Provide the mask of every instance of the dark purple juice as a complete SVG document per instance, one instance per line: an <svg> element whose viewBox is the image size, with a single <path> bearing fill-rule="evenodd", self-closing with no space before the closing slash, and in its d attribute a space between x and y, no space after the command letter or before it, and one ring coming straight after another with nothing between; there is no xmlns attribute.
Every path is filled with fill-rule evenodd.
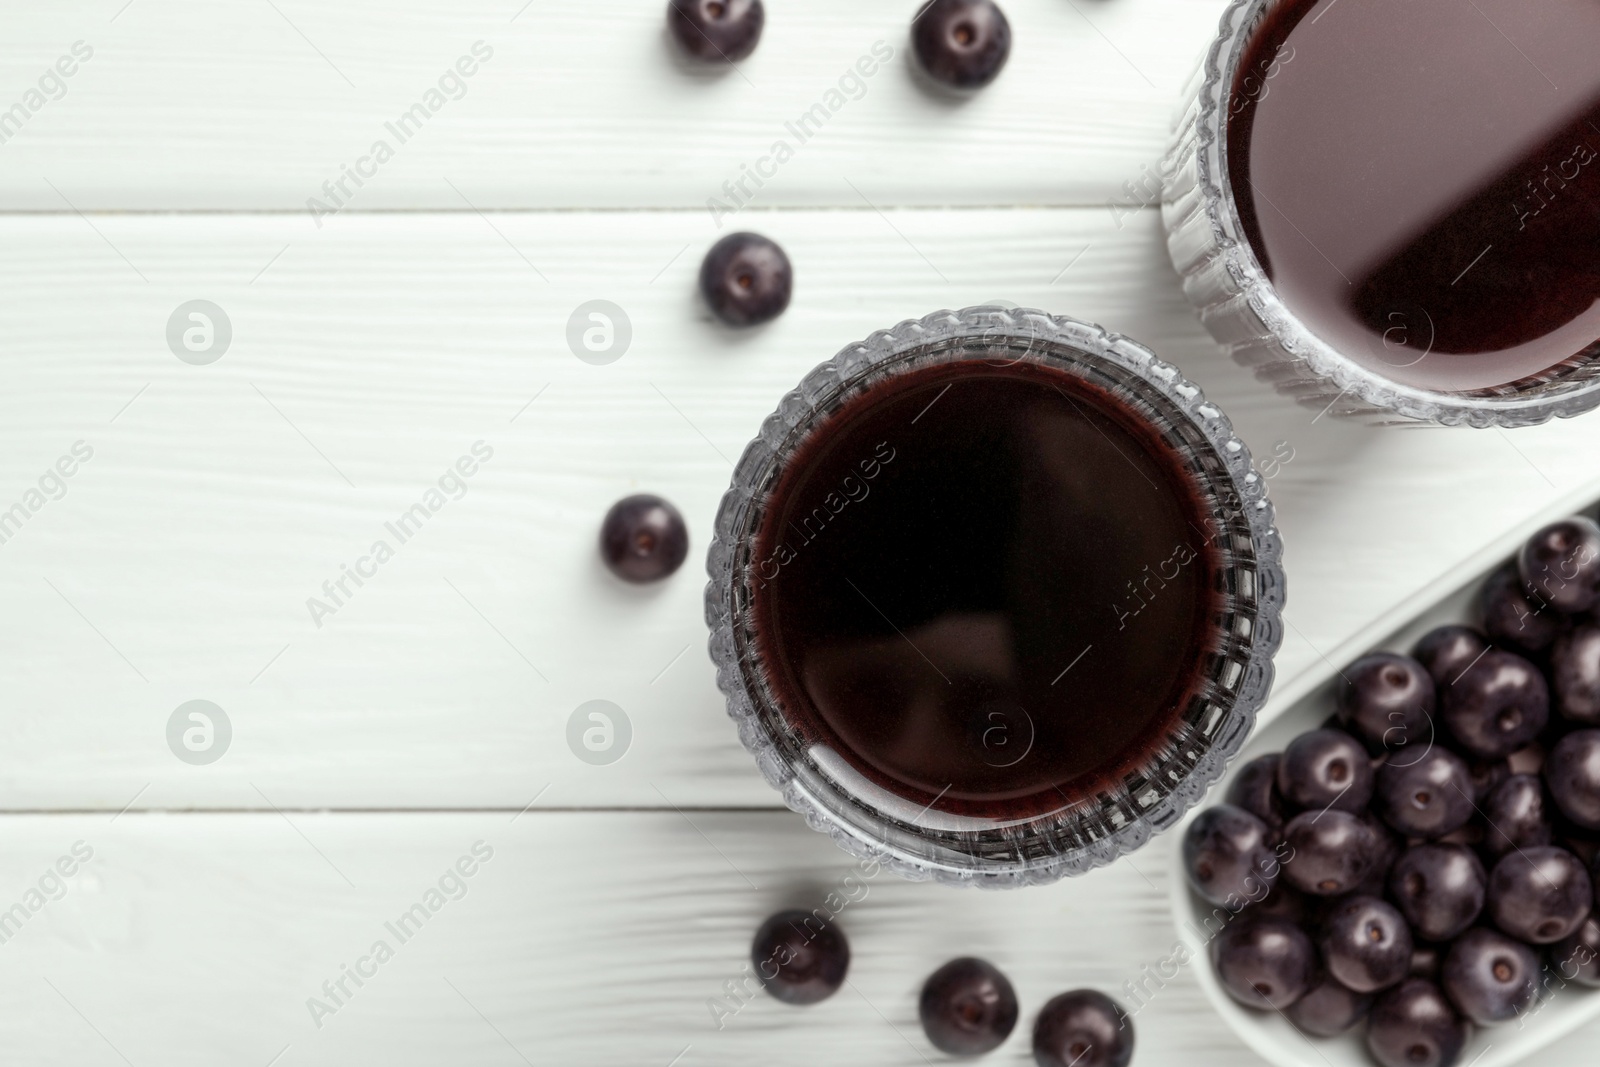
<svg viewBox="0 0 1600 1067"><path fill-rule="evenodd" d="M1062 809L1156 752L1200 685L1217 638L1219 555L1212 544L1216 507L1148 418L1108 391L1066 371L1025 362L1008 366L968 360L901 373L859 394L817 427L786 464L760 521L751 568L756 651L783 718L806 742L825 744L873 782L917 804L992 818L1019 818Z"/></svg>
<svg viewBox="0 0 1600 1067"><path fill-rule="evenodd" d="M1600 3L1590 0L1286 0L1270 12L1251 40L1228 101L1228 169L1246 236L1285 304L1307 327L1342 354L1400 383L1443 391L1486 390L1556 377L1600 354Z"/></svg>

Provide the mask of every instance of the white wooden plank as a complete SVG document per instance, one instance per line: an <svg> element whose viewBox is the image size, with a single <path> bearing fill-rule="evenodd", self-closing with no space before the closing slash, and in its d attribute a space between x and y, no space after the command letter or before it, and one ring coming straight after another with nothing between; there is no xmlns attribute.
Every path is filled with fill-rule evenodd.
<svg viewBox="0 0 1600 1067"><path fill-rule="evenodd" d="M772 0L763 42L737 72L685 68L665 37L664 0L601 0L565 5L515 0L212 3L194 0L74 0L0 9L0 111L25 103L0 150L0 205L10 209L279 209L297 212L308 229L307 201L384 140L394 154L359 189L347 182L352 210L442 208L704 207L706 200L786 139L794 152L760 192L759 205L962 204L1103 204L1158 161L1180 86L1214 33L1224 0L1007 0L1016 45L1009 66L997 83L969 101L952 102L926 92L911 76L907 38L916 0L866 5L847 0ZM480 41L493 55L458 89L449 81L421 132L403 140L387 129ZM784 127L820 102L879 40L895 57L858 87L848 81L822 132L803 141ZM69 79L37 83L80 40L93 54Z"/></svg>
<svg viewBox="0 0 1600 1067"><path fill-rule="evenodd" d="M948 956L977 952L1001 964L1022 994L1024 1021L993 1063L1025 1064L1031 1014L1053 992L1089 984L1113 993L1172 951L1166 847L1070 883L1017 894L968 894L876 876L841 918L855 949L851 989L805 1012L758 997L717 1030L707 1003L739 976L754 925L777 906L815 906L851 872L851 860L788 813L702 810L775 802L732 737L704 656L699 560L728 464L784 389L842 344L907 316L996 297L1098 320L1145 340L1207 388L1261 453L1294 452L1272 481L1290 551L1292 629L1279 665L1288 691L1355 635L1539 508L1592 482L1594 420L1505 434L1371 431L1291 408L1217 354L1173 285L1152 212L1120 217L1161 150L1176 90L1210 36L1224 0L1006 0L1018 46L997 85L959 106L928 96L909 76L904 32L916 5L770 0L768 39L741 71L708 76L678 65L661 35L663 0L588 3L97 0L0 9L0 119L80 39L95 53L0 145L0 210L54 214L0 219L0 515L81 439L95 454L0 547L0 809L50 812L0 816L8 859L0 870L0 1059L27 1064L928 1063L914 1011L919 979ZM898 53L755 197L754 210L733 220L781 239L801 271L795 307L774 326L736 338L713 326L691 296L695 264L719 231L704 205L881 38ZM659 590L620 589L594 562L593 529L612 499L643 488L682 504L695 536L691 564ZM480 439L496 451L453 502L319 630L304 604ZM1185 972L1138 1015L1140 1063L1255 1064ZM493 58L320 229L305 206L479 39ZM595 297L623 304L636 330L631 351L610 367L580 364L562 338L572 308ZM582 765L564 745L566 716L594 697L626 707L636 740L615 766ZM174 308L200 297L224 306L236 331L229 353L210 367L180 363L163 337ZM235 738L218 763L188 766L167 749L167 718L193 698L225 707ZM404 946L384 929L480 839L495 856ZM306 1001L387 935L398 953L319 1029ZM14 932L3 922L51 867L80 840L95 854ZM1548 1051L1546 1067L1592 1060L1592 1027ZM1082 210L873 211L871 207L1023 204ZM495 807L496 811L316 814L327 808ZM247 211L280 215L127 216L124 211ZM253 813L148 814L148 808L251 808ZM663 811L551 812L584 804Z"/></svg>
<svg viewBox="0 0 1600 1067"><path fill-rule="evenodd" d="M116 1062L113 1050L134 1064L265 1063L288 1045L280 1064L351 1063L666 1063L686 1048L680 1064L921 1063L932 1054L915 1023L915 992L920 978L951 955L977 951L1011 975L1029 1015L1052 993L1088 983L1113 989L1172 950L1163 897L1130 866L1044 892L991 896L854 873L848 859L787 814L745 815L558 815L535 810L512 822L512 812L449 816L251 816L13 818L4 823L15 861L0 889L7 904L77 840L94 850L61 899L47 905L7 942L0 984L13 1008L0 1023L0 1047L11 1060L39 1064ZM835 887L855 898L839 914L854 951L850 988L810 1011L784 1007L763 994L716 1026L709 1006L740 976L756 924L779 906L819 907ZM1138 1021L1144 1061L1161 1063L1181 1046L1218 1065L1249 1061L1188 978L1164 991ZM404 945L387 927L480 840L493 855ZM340 1005L320 989L379 941L396 954ZM1016 1063L1026 1055L1025 1025L995 1061ZM338 1009L316 1026L306 1001L314 996Z"/></svg>
<svg viewBox="0 0 1600 1067"><path fill-rule="evenodd" d="M937 1060L916 1022L916 993L925 974L956 954L980 954L1005 970L1017 989L1023 1017L1011 1039L985 1063L1029 1064L1028 1037L1036 1009L1057 992L1092 985L1132 1005L1123 983L1145 981L1148 1003L1135 1017L1139 1063L1229 1067L1259 1063L1206 1004L1191 972L1159 984L1141 976L1174 950L1162 864L1128 862L1058 886L990 895L868 876L790 813L633 814L552 814L534 810L514 820L511 812L446 815L234 815L16 816L3 820L9 861L0 881L0 906L19 902L75 843L93 853L36 913L13 921L0 952L0 988L10 1009L0 1016L0 1056L30 1065L147 1064L541 1064L923 1064ZM759 993L716 1027L710 1007L742 973L755 927L771 910L825 906L829 892L853 951L848 986L823 1004L796 1010ZM387 928L478 843L493 854L442 894L436 911L402 942ZM335 1004L321 986L358 965L382 939L394 953ZM1541 1063L1562 1067L1592 1062L1593 1027L1553 1047ZM336 1010L314 1021L307 1001L315 997Z"/></svg>
<svg viewBox="0 0 1600 1067"><path fill-rule="evenodd" d="M1124 984L1144 982L1146 1005L1136 1013L1137 1063L1230 1067L1259 1062L1212 1012L1188 968L1166 981L1149 978L1172 952L1176 937L1166 905L1167 870L1154 854L1051 887L1011 893L966 892L867 874L789 813L693 813L550 813L533 811L442 815L235 815L13 816L3 820L10 859L0 881L0 906L22 901L41 875L78 842L93 852L56 898L13 926L0 951L0 988L10 1009L0 1016L0 1055L31 1065L269 1063L290 1067L317 1064L637 1064L690 1067L752 1063L921 1065L938 1060L919 1031L914 1000L922 978L949 957L977 953L1001 967L1017 987L1023 1018L1008 1043L984 1062L1026 1064L1033 1013L1054 993L1089 985L1135 1005ZM850 985L822 1005L796 1010L760 994L716 1025L710 1008L744 967L755 926L774 909L824 906L829 893L852 948ZM404 943L386 929L479 842L493 852ZM395 952L366 982L336 1004L320 988L368 955L380 939ZM1591 1063L1594 1027L1563 1040L1540 1059L1548 1067ZM307 1001L314 996L337 1010L314 1023Z"/></svg>
<svg viewBox="0 0 1600 1067"><path fill-rule="evenodd" d="M799 272L794 306L772 326L737 336L714 325L692 296L698 257L712 236L703 220L684 213L543 213L351 216L308 241L285 216L30 217L0 221L0 334L0 511L13 505L79 439L95 454L0 550L0 679L11 713L0 719L0 795L11 809L158 807L520 807L542 787L556 806L770 805L776 802L733 737L703 647L701 555L729 465L784 390L842 345L909 316L999 297L1100 321L1149 343L1211 392L1261 455L1294 453L1271 480L1288 546L1291 628L1278 664L1285 685L1540 506L1591 483L1600 422L1591 418L1513 433L1365 428L1290 406L1221 355L1196 323L1168 273L1153 212L1119 229L1099 210L1046 211L768 212L758 222L789 249ZM693 532L692 562L657 590L623 589L600 569L593 546L599 516L621 494L659 491L682 506ZM165 321L179 303L202 296L224 306L235 328L231 349L209 367L181 363L165 346ZM618 301L632 318L633 347L609 367L580 363L563 341L568 314L596 296ZM592 698L619 703L635 727L631 751L607 768L581 764L564 743L567 716ZM233 721L232 748L211 766L186 766L167 749L164 724L182 702L214 700ZM384 531L480 439L495 455L410 544ZM397 554L333 616L314 626L306 601L383 537Z"/></svg>

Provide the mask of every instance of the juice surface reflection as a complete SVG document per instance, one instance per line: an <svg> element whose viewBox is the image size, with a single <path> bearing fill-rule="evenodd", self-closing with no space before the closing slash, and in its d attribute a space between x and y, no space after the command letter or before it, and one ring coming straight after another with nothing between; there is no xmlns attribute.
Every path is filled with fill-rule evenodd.
<svg viewBox="0 0 1600 1067"><path fill-rule="evenodd" d="M1287 307L1338 352L1402 384L1447 391L1469 391L1508 385L1600 353L1600 33L1600 4L1586 0L1289 0L1272 11L1248 47L1228 103L1228 167L1246 236Z"/></svg>
<svg viewBox="0 0 1600 1067"><path fill-rule="evenodd" d="M1214 519L1192 475L1140 412L1075 375L1030 363L1005 367L970 361L925 368L878 384L823 422L790 460L762 520L753 567L757 647L786 718L804 737L827 744L880 786L942 810L1001 818L1057 810L1152 751L1187 705L1217 638L1210 628L1218 601Z"/></svg>

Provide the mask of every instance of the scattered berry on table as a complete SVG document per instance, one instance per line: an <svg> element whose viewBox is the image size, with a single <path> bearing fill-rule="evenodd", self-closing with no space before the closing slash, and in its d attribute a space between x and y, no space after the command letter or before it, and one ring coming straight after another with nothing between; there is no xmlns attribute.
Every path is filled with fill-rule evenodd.
<svg viewBox="0 0 1600 1067"><path fill-rule="evenodd" d="M925 1034L937 1049L950 1055L971 1056L989 1052L1004 1042L1014 1028L1019 1012L1018 1002L1012 986L1003 973L986 961L968 956L949 961L927 979L920 994L919 1015Z"/></svg>
<svg viewBox="0 0 1600 1067"><path fill-rule="evenodd" d="M773 914L759 928L751 947L751 962L766 991L778 1000L795 1005L813 1004L832 995L843 984L850 960L848 941L835 923L822 921L812 912L789 910Z"/></svg>
<svg viewBox="0 0 1600 1067"><path fill-rule="evenodd" d="M712 313L728 326L742 327L758 325L776 319L788 306L792 297L793 273L791 263L781 247L762 235L740 232L723 237L710 250L703 261L699 277L700 291Z"/></svg>
<svg viewBox="0 0 1600 1067"><path fill-rule="evenodd" d="M682 516L673 505L659 497L648 495L635 495L620 500L609 510L602 523L599 540L602 559L616 576L632 583L644 583L663 579L676 571L686 558L688 547L688 532Z"/></svg>
<svg viewBox="0 0 1600 1067"><path fill-rule="evenodd" d="M675 39L686 53L698 60L736 62L750 56L759 42L764 23L763 0L671 0L668 6L668 24Z"/></svg>
<svg viewBox="0 0 1600 1067"><path fill-rule="evenodd" d="M1132 1020L1117 1002L1095 990L1079 990L1057 995L1046 1003L1036 1019L1033 1035L1033 1051L1037 1067L1126 1067L1132 1060L1135 1038Z"/></svg>
<svg viewBox="0 0 1600 1067"><path fill-rule="evenodd" d="M932 0L920 9L912 27L913 50L922 69L935 81L959 89L980 89L994 80L1006 63L1011 49L1011 29L1005 16L994 0Z"/></svg>

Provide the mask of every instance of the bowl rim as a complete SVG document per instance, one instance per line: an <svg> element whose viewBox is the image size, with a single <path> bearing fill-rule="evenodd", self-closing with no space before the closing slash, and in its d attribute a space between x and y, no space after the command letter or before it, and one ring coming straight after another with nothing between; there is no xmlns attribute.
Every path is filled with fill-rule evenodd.
<svg viewBox="0 0 1600 1067"><path fill-rule="evenodd" d="M1297 718L1307 730L1325 720L1332 704L1341 665L1372 649L1409 650L1421 633L1446 621L1439 614L1474 601L1484 580L1513 557L1526 539L1544 526L1579 513L1593 515L1600 504L1600 477L1566 492L1474 553L1462 566L1430 584L1409 603L1384 614L1337 647L1264 707L1246 750L1262 745L1285 724ZM1175 930L1189 952L1198 982L1212 1006L1239 1038L1267 1061L1287 1067L1330 1067L1326 1044L1316 1046L1308 1042L1348 1042L1359 1027L1330 1040L1299 1035L1289 1042L1273 1031L1278 1021L1270 1014L1254 1012L1239 1004L1221 986L1209 960L1209 940L1201 940L1194 925L1202 903L1187 884L1182 855L1183 831L1206 807L1223 801L1220 794L1186 814L1169 854L1168 901ZM1585 991L1579 1003L1569 994L1560 1001L1566 1006L1537 1026L1538 1041L1525 1043L1494 1042L1480 1051L1472 1067L1509 1067L1600 1016L1600 990ZM1493 1034L1511 1033L1515 1028L1499 1027L1485 1032ZM1372 1062L1363 1049L1358 1062L1364 1066Z"/></svg>

